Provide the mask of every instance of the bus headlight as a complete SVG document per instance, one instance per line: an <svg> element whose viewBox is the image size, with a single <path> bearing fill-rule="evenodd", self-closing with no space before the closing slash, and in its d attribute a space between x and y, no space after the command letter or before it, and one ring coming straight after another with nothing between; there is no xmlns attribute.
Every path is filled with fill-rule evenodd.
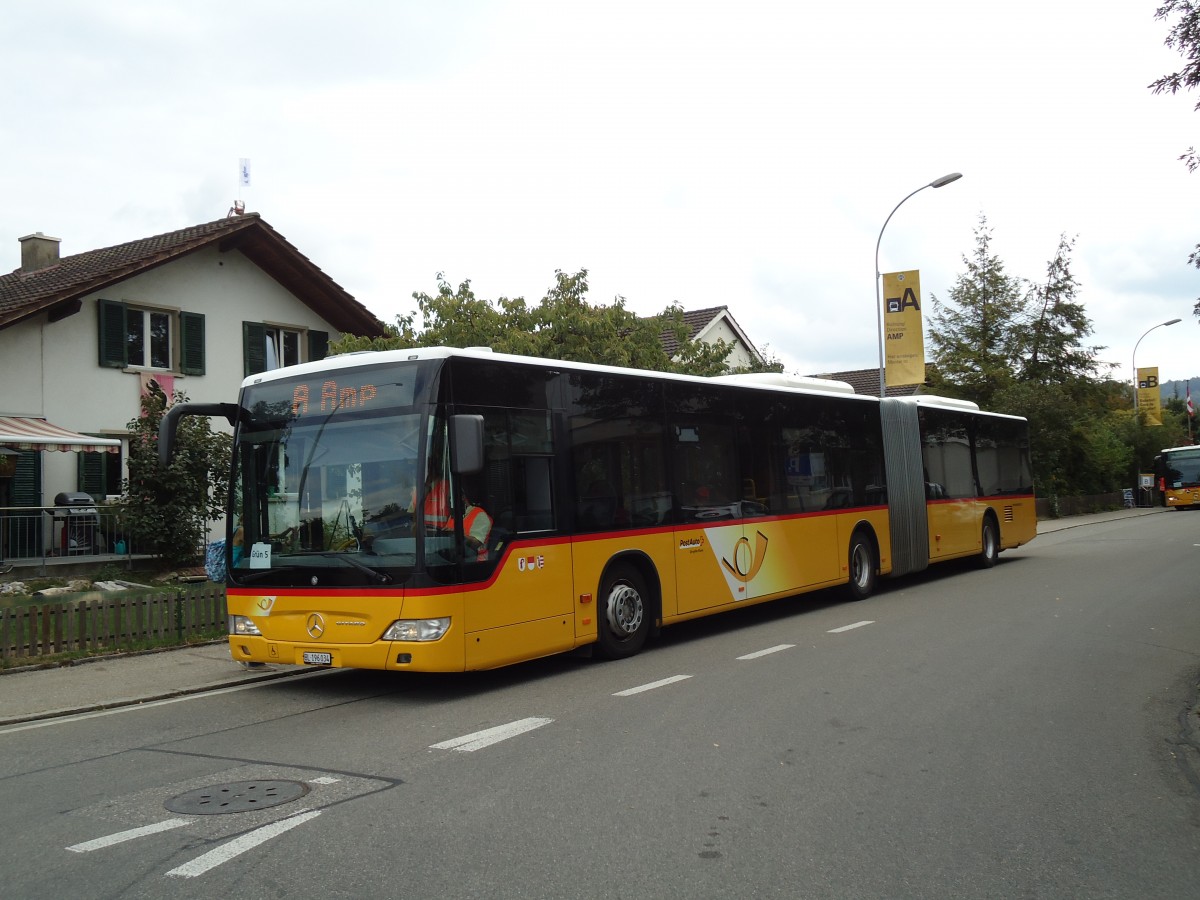
<svg viewBox="0 0 1200 900"><path fill-rule="evenodd" d="M431 619L397 620L384 632L382 639L392 641L425 642L438 640L444 636L450 625L451 619L447 617Z"/></svg>
<svg viewBox="0 0 1200 900"><path fill-rule="evenodd" d="M261 632L255 623L252 618L238 615L230 615L228 618L228 632L233 635L252 636L261 636Z"/></svg>

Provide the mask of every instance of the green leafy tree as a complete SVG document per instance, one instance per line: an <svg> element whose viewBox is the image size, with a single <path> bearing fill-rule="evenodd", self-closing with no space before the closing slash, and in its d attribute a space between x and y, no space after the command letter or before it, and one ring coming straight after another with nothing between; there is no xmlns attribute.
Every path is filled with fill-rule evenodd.
<svg viewBox="0 0 1200 900"><path fill-rule="evenodd" d="M141 400L141 415L127 423L130 439L128 474L119 503L123 523L138 547L149 548L171 566L192 565L201 559L207 524L223 517L227 494L227 475L231 450L230 435L212 431L208 418L187 416L180 420L174 455L169 467L162 467L158 460L158 427L167 406L166 396L156 382ZM173 401L182 402L188 398L176 391Z"/></svg>
<svg viewBox="0 0 1200 900"><path fill-rule="evenodd" d="M487 346L499 352L651 370L713 375L728 371L725 361L732 347L721 341L710 344L690 340L681 307L673 304L656 316L639 317L626 307L624 297L616 296L610 305L593 305L587 302L587 270L571 274L555 272L555 282L537 304L531 304L521 297L501 297L493 302L476 296L468 280L455 287L439 272L436 293L415 292L413 296L422 319L420 331L414 328L415 315L400 316L385 338L371 339L347 335L330 347L332 352L436 346L466 347ZM662 335L673 334L681 349L673 361L663 349ZM782 365L770 358L754 368L782 372Z"/></svg>
<svg viewBox="0 0 1200 900"><path fill-rule="evenodd" d="M1168 93L1175 94L1181 90L1189 91L1200 85L1200 5L1190 0L1166 0L1155 12L1154 16L1157 21L1172 22L1165 44L1185 57L1187 62L1180 70L1163 76L1148 86L1154 94ZM1193 146L1178 157L1191 173L1200 166L1200 160ZM1190 264L1200 268L1200 243L1187 258ZM1192 312L1195 316L1200 317L1200 299ZM1200 112L1200 100L1193 109Z"/></svg>
<svg viewBox="0 0 1200 900"><path fill-rule="evenodd" d="M1007 273L1003 263L991 250L992 233L982 215L975 230L975 252L972 257L962 256L966 272L958 276L944 303L931 294L933 311L929 323L929 338L935 365L931 380L934 390L973 401L986 408L992 408L994 395L1014 383L1028 319L1020 279Z"/></svg>

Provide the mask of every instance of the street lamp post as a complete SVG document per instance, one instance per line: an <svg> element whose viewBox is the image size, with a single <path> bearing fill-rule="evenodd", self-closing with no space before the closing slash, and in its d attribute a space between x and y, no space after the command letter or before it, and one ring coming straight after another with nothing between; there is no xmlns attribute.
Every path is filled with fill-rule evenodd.
<svg viewBox="0 0 1200 900"><path fill-rule="evenodd" d="M1151 332L1159 327L1170 326L1180 322L1181 318L1176 318L1158 324L1145 331L1135 344L1132 356L1132 364L1134 391L1134 409L1138 409L1138 394L1139 386L1136 363L1136 355L1138 346L1143 338Z"/></svg>
<svg viewBox="0 0 1200 900"><path fill-rule="evenodd" d="M900 201L893 209L885 221L880 231L876 246L875 260L876 302L878 337L879 361L879 393L881 400L885 395L886 388L885 373L883 318L881 303L881 275L879 269L879 249L883 234L890 220L901 205L918 192L927 188L940 188L961 178L962 173L950 173L916 189Z"/></svg>

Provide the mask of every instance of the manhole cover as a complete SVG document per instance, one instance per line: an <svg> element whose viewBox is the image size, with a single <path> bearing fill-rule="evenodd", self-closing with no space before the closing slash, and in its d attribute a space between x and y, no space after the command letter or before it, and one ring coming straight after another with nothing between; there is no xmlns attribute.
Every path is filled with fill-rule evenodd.
<svg viewBox="0 0 1200 900"><path fill-rule="evenodd" d="M309 787L301 782L286 780L255 780L216 785L189 791L168 800L164 805L167 810L178 813L196 815L210 815L234 813L268 808L294 801L307 794Z"/></svg>

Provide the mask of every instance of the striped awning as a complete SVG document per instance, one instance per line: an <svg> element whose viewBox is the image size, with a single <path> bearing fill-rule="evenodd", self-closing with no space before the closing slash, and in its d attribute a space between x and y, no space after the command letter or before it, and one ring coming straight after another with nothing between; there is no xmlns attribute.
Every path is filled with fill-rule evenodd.
<svg viewBox="0 0 1200 900"><path fill-rule="evenodd" d="M40 418L22 417L0 417L0 446L22 450L86 451L118 453L122 442L116 439L94 437L76 433Z"/></svg>

